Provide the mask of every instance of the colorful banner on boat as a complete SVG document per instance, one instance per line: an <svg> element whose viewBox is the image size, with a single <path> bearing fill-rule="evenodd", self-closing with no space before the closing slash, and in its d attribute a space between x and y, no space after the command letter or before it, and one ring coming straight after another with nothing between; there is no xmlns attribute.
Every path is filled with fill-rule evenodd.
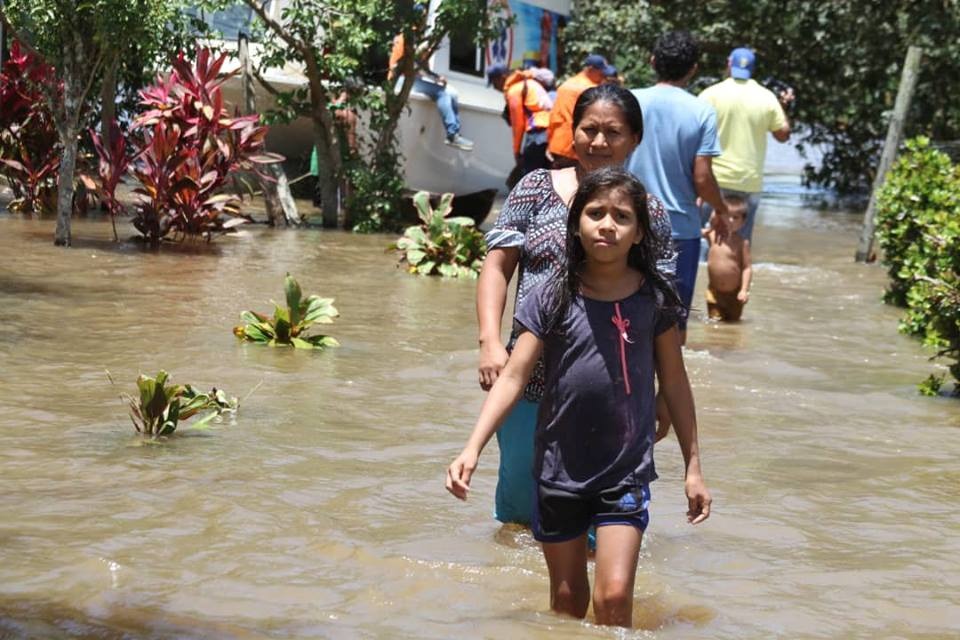
<svg viewBox="0 0 960 640"><path fill-rule="evenodd" d="M517 0L510 0L501 8L505 15L515 17L514 23L498 37L488 44L486 54L486 63L488 67L495 64L505 64L511 68L520 68L534 66L550 67L557 74L562 60L562 52L558 44L558 35L566 23L567 17L559 13Z"/></svg>

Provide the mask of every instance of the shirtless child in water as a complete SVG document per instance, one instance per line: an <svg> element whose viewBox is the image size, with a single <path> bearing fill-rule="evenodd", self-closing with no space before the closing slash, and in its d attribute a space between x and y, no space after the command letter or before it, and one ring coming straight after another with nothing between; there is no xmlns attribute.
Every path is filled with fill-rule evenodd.
<svg viewBox="0 0 960 640"><path fill-rule="evenodd" d="M752 273L752 267L749 240L743 239L737 231L744 225L747 214L747 202L738 196L729 196L725 199L728 209L726 219L728 234L721 239L713 229L704 230L703 234L709 245L707 260L709 283L706 292L706 298L709 317L725 321L736 321L740 319L744 305L748 302Z"/></svg>

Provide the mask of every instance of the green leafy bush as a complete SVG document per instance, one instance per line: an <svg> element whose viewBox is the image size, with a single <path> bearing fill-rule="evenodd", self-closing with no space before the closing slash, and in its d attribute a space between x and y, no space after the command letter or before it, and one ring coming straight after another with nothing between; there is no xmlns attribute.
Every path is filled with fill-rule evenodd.
<svg viewBox="0 0 960 640"><path fill-rule="evenodd" d="M123 398L129 403L131 419L138 433L155 439L173 434L180 421L188 419L203 411L209 412L191 426L192 430L206 427L213 418L225 412L235 412L238 406L238 399L227 397L223 391L215 388L209 393L198 392L190 385L167 385L169 378L167 372L161 370L154 378L142 374L137 378L138 398L123 394Z"/></svg>
<svg viewBox="0 0 960 640"><path fill-rule="evenodd" d="M466 217L447 217L452 210L453 193L443 194L436 210L431 207L428 193L421 191L414 196L413 201L422 224L408 227L403 236L389 247L401 253L400 261L407 264L410 273L448 277L476 278L479 273L486 250L483 234L475 228L475 221Z"/></svg>
<svg viewBox="0 0 960 640"><path fill-rule="evenodd" d="M324 335L306 336L306 331L314 324L331 324L339 314L333 303L334 298L322 298L314 294L304 299L299 283L288 273L285 278L285 294L287 306L283 307L271 300L275 308L273 317L251 311L242 311L241 318L246 324L234 327L234 334L242 340L267 344L271 346L293 346L297 348L312 349L339 346L339 342L333 337Z"/></svg>
<svg viewBox="0 0 960 640"><path fill-rule="evenodd" d="M403 165L401 157L391 146L380 153L388 157L371 164L361 162L354 153L345 163L347 178L351 186L346 205L348 219L354 231L360 233L398 232L404 224L401 201L404 190L404 180L400 170Z"/></svg>
<svg viewBox="0 0 960 640"><path fill-rule="evenodd" d="M906 151L896 162L878 196L877 223L878 238L891 281L885 296L887 302L907 308L900 326L902 332L918 337L926 345L937 349L937 356L951 358L950 372L959 385L955 389L960 392L960 167L953 165L947 155L933 148L926 137L918 137L907 142ZM925 393L936 394L943 380L932 376L920 386Z"/></svg>

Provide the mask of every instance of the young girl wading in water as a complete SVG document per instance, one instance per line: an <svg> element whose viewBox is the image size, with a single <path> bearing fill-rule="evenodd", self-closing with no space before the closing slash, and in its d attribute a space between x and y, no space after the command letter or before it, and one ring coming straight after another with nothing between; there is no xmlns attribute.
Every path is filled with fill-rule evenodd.
<svg viewBox="0 0 960 640"><path fill-rule="evenodd" d="M533 534L541 542L550 577L551 609L583 619L590 601L586 536L590 524L597 525L596 569L593 596L594 613L599 624L631 626L634 581L643 532L648 524L649 483L657 477L652 456L655 430L654 373L659 375L684 458L689 521L697 525L709 516L711 499L701 474L693 400L682 359L676 322L680 309L676 293L657 271L645 189L637 180L620 168L605 168L586 175L580 182L567 218L567 270L529 294L514 318L521 332L513 352L487 398L466 447L447 469L446 487L454 496L465 500L480 453L520 396L542 353L545 370L544 393L537 420L534 469L536 492Z"/></svg>

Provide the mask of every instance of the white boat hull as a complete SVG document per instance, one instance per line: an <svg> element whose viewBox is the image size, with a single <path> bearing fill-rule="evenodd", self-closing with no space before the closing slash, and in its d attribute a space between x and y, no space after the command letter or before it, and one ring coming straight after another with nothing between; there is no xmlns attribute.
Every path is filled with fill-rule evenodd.
<svg viewBox="0 0 960 640"><path fill-rule="evenodd" d="M399 147L403 158L405 182L410 189L463 194L492 188L504 192L506 177L514 165L509 127L500 116L503 96L496 92L494 98L500 101L499 108L471 100L471 87L464 87L460 92L461 135L474 141L474 149L470 152L445 144L445 131L435 104L428 98L419 94L412 95L409 109L402 118L398 129Z"/></svg>

